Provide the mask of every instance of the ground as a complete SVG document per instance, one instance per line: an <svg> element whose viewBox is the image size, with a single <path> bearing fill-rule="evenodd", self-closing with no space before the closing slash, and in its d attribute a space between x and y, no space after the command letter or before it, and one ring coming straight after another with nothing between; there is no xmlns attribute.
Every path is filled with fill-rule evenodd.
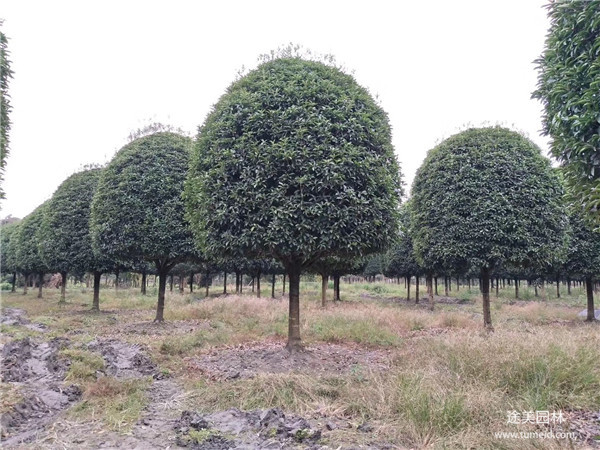
<svg viewBox="0 0 600 450"><path fill-rule="evenodd" d="M402 284L378 283L342 285L343 302L320 308L319 283L307 281L302 284L302 332L306 350L291 354L284 348L287 329L287 299L256 298L252 294L204 297L200 294L169 294L164 323L153 324L155 300L151 293L143 297L134 290L102 290L101 313L90 312L91 292L80 286L69 291L67 305L58 305L58 291L46 290L41 300L29 295L2 293L1 423L3 448L105 448L158 449L183 447L209 449L244 448L380 449L385 448L539 448L599 447L600 430L600 326L585 323L576 316L586 302L579 290L564 298L536 298L523 289L521 300L513 300L508 286L493 303L494 333L483 331L480 297L465 287L447 297L438 297L435 311L406 299Z"/></svg>

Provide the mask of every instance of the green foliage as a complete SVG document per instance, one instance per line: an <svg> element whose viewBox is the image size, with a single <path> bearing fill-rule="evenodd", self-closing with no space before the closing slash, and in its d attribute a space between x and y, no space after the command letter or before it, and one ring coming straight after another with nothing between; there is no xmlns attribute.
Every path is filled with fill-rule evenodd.
<svg viewBox="0 0 600 450"><path fill-rule="evenodd" d="M503 264L532 265L543 268L552 260L553 253L564 244L565 219L561 199L563 192L560 182L551 169L549 161L542 156L538 147L518 133L499 127L466 130L449 138L430 151L417 174L413 185L412 212L413 237L417 256L429 270L464 273L468 268L496 267Z"/></svg>
<svg viewBox="0 0 600 450"><path fill-rule="evenodd" d="M568 249L568 253L566 265L566 271L572 276L595 277L600 276L600 235L592 230L580 215L574 214L569 216L571 237Z"/></svg>
<svg viewBox="0 0 600 450"><path fill-rule="evenodd" d="M90 207L102 170L96 167L73 174L60 185L49 201L46 213L44 217L41 230L42 244L40 248L42 256L49 267L58 272L72 272L82 274L88 271L103 270L109 262L102 263L92 250L90 233L89 229Z"/></svg>
<svg viewBox="0 0 600 450"><path fill-rule="evenodd" d="M274 60L263 64L230 86L201 127L194 149L185 194L188 217L201 244L211 254L232 256L271 256L287 264L291 261L305 265L319 258L335 255L357 255L371 253L385 248L394 237L397 221L397 209L402 190L399 167L394 155L387 115L352 77L324 64L292 58Z"/></svg>
<svg viewBox="0 0 600 450"><path fill-rule="evenodd" d="M0 268L3 275L17 270L17 266L16 254L17 248L16 243L17 243L19 222L13 222L13 223L0 226Z"/></svg>
<svg viewBox="0 0 600 450"><path fill-rule="evenodd" d="M543 120L545 134L552 136L551 149L553 154L564 166L567 180L575 198L600 227L600 150L600 102L598 96L600 86L600 0L588 1L552 1L547 6L551 24L542 56L536 61L539 73L537 89L532 96L541 100L545 108Z"/></svg>
<svg viewBox="0 0 600 450"><path fill-rule="evenodd" d="M10 66L8 47L8 40L5 34L0 29L0 182L3 181L4 173L6 162L9 152L9 134L11 126L9 115L11 111L10 98L8 91L9 81L13 73ZM5 195L0 183L0 199L4 199ZM4 23L0 20L0 26Z"/></svg>
<svg viewBox="0 0 600 450"><path fill-rule="evenodd" d="M386 254L386 265L384 269L384 274L389 277L410 277L414 275L420 275L423 271L419 265L415 256L410 228L410 203L406 203L400 210L400 225L398 238L394 244Z"/></svg>
<svg viewBox="0 0 600 450"><path fill-rule="evenodd" d="M16 270L24 274L28 274L42 272L48 272L50 268L46 264L41 255L40 250L40 241L41 229L44 216L48 201L39 206L31 213L20 222L16 236L16 252L15 256L16 260Z"/></svg>
<svg viewBox="0 0 600 450"><path fill-rule="evenodd" d="M126 265L141 259L153 262L164 261L178 262L194 254L193 239L184 220L181 195L188 164L190 139L173 133L160 132L140 138L123 147L103 171L91 207L91 231L94 250L109 259Z"/></svg>

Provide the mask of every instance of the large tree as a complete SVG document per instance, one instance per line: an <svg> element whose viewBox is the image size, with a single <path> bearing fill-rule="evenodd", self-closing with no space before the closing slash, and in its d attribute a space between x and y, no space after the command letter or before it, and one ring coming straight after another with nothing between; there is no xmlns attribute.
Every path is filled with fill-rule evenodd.
<svg viewBox="0 0 600 450"><path fill-rule="evenodd" d="M551 1L547 6L549 18L551 23L543 54L537 61L538 73L538 87L532 96L541 100L545 108L543 119L544 133L551 137L551 152L564 166L567 181L575 199L591 219L600 227L600 53L600 0L588 0L586 1Z"/></svg>
<svg viewBox="0 0 600 450"><path fill-rule="evenodd" d="M416 175L412 189L412 227L415 250L426 271L436 273L464 273L471 268L479 271L482 282L484 325L491 328L489 289L490 273L502 264L542 267L549 262L557 248L564 244L565 219L561 199L563 192L559 179L552 171L549 160L542 156L539 147L518 133L501 127L465 130L449 138L430 151Z"/></svg>
<svg viewBox="0 0 600 450"><path fill-rule="evenodd" d="M10 99L8 88L10 78L12 78L12 72L10 65L8 47L8 39L4 33L0 28L0 199L4 198L4 192L2 186L5 166L9 151L9 133L11 125L9 115L11 110ZM0 19L0 27L4 24Z"/></svg>
<svg viewBox="0 0 600 450"><path fill-rule="evenodd" d="M99 310L99 295L100 277L103 272L108 269L109 261L102 261L100 257L93 252L89 226L90 214L90 206L97 187L101 172L101 168L90 168L69 176L57 189L49 201L42 225L41 253L48 266L61 273L63 277L63 283L66 282L66 274L70 272L82 273L89 271L94 274L94 285L93 310Z"/></svg>
<svg viewBox="0 0 600 450"><path fill-rule="evenodd" d="M393 238L397 225L397 212L401 191L400 170L394 154L387 114L353 78L334 67L298 58L282 58L266 62L231 85L215 106L200 129L194 149L186 191L187 212L200 245L211 254L250 257L273 257L283 264L289 277L289 325L288 350L301 348L299 312L300 273L315 261L328 256L350 256L368 254L385 249Z"/></svg>
<svg viewBox="0 0 600 450"><path fill-rule="evenodd" d="M183 186L189 164L190 138L170 132L158 132L135 140L122 148L103 171L91 207L91 229L94 251L114 262L130 265L140 259L152 262L156 267L159 278L158 303L155 321L160 322L164 320L164 301L167 275L174 266L196 254L192 236L184 217L184 207L182 197Z"/></svg>

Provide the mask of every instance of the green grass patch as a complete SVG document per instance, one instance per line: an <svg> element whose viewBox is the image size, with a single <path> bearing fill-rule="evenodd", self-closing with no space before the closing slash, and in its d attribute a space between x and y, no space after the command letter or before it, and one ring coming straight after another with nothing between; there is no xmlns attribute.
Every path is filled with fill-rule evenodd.
<svg viewBox="0 0 600 450"><path fill-rule="evenodd" d="M104 361L101 355L87 350L71 348L69 349L64 349L59 352L59 355L70 360L70 365L65 378L68 381L84 382L97 379L96 378L97 371L104 369Z"/></svg>
<svg viewBox="0 0 600 450"><path fill-rule="evenodd" d="M353 342L366 345L389 346L397 345L402 341L398 336L386 328L374 325L372 321L367 318L363 320L359 319L353 319L332 315L327 315L318 318L309 325L308 334L310 338L322 341L334 343L342 343Z"/></svg>

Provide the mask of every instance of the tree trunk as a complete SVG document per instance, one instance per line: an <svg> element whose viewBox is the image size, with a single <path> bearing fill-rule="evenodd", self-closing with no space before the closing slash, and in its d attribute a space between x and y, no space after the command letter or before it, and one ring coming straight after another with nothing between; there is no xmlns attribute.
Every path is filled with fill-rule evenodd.
<svg viewBox="0 0 600 450"><path fill-rule="evenodd" d="M495 293L497 299L499 296L499 278L497 277L496 276Z"/></svg>
<svg viewBox="0 0 600 450"><path fill-rule="evenodd" d="M458 276L456 278L456 284L457 288L456 289L458 293L459 291L460 285L459 281L460 283L460 280Z"/></svg>
<svg viewBox="0 0 600 450"><path fill-rule="evenodd" d="M438 277L434 277L435 287L435 294L436 296L439 295L438 292Z"/></svg>
<svg viewBox="0 0 600 450"><path fill-rule="evenodd" d="M340 276L341 275L337 274L333 276L334 280L334 301L340 301Z"/></svg>
<svg viewBox="0 0 600 450"><path fill-rule="evenodd" d="M43 287L44 273L42 272L40 272L38 276L39 276L39 280L38 293L37 298L43 298L43 294L42 291Z"/></svg>
<svg viewBox="0 0 600 450"><path fill-rule="evenodd" d="M321 289L321 305L322 307L326 307L327 300L326 295L327 295L328 279L328 275L324 273L321 273L322 282Z"/></svg>
<svg viewBox="0 0 600 450"><path fill-rule="evenodd" d="M483 303L483 307L484 327L489 330L493 329L492 327L489 290L490 286L490 270L486 267L482 267L480 279L481 279L481 290Z"/></svg>
<svg viewBox="0 0 600 450"><path fill-rule="evenodd" d="M224 271L224 276L223 291L223 295L227 295L227 273L228 272Z"/></svg>
<svg viewBox="0 0 600 450"><path fill-rule="evenodd" d="M426 278L426 284L429 303L429 308L432 312L434 309L434 299L433 286L433 282L432 275L427 275Z"/></svg>
<svg viewBox="0 0 600 450"><path fill-rule="evenodd" d="M568 294L570 297L571 293L571 281L570 277L567 277L567 286Z"/></svg>
<svg viewBox="0 0 600 450"><path fill-rule="evenodd" d="M13 272L12 277L12 285L11 292L15 293L16 291L16 283L17 273L15 272Z"/></svg>
<svg viewBox="0 0 600 450"><path fill-rule="evenodd" d="M444 280L445 296L448 297L449 295L448 277L446 276L444 276Z"/></svg>
<svg viewBox="0 0 600 450"><path fill-rule="evenodd" d="M147 291L147 274L145 270L143 271L142 272L141 291L141 295L146 295Z"/></svg>
<svg viewBox="0 0 600 450"><path fill-rule="evenodd" d="M241 287L240 272L238 271L235 272L236 276L236 294L240 294L241 292Z"/></svg>
<svg viewBox="0 0 600 450"><path fill-rule="evenodd" d="M515 299L519 299L519 284L517 279L515 277Z"/></svg>
<svg viewBox="0 0 600 450"><path fill-rule="evenodd" d="M588 276L585 280L587 299L587 316L586 321L590 321L590 322L595 320L595 311L593 293L593 287L592 278Z"/></svg>
<svg viewBox="0 0 600 450"><path fill-rule="evenodd" d="M300 296L300 277L301 271L300 264L296 263L287 267L286 269L289 276L289 325L287 349L291 352L303 349L302 348L300 333L300 306L299 302Z"/></svg>
<svg viewBox="0 0 600 450"><path fill-rule="evenodd" d="M65 303L66 293L67 273L68 272L61 272L61 281L62 281L60 298L59 303Z"/></svg>
<svg viewBox="0 0 600 450"><path fill-rule="evenodd" d="M28 279L29 275L28 274L24 274L24 284L23 295L27 295L28 291Z"/></svg>
<svg viewBox="0 0 600 450"><path fill-rule="evenodd" d="M257 281L256 287L257 289L257 297L260 298L261 296L261 287L260 283L261 275L260 271L257 275L256 279Z"/></svg>
<svg viewBox="0 0 600 450"><path fill-rule="evenodd" d="M419 302L419 278L420 278L417 274L416 278L415 291L416 300L416 304L420 303Z"/></svg>
<svg viewBox="0 0 600 450"><path fill-rule="evenodd" d="M161 267L157 267L159 274L158 273L159 278L158 299L156 316L154 322L164 322L164 313L165 295L166 289L167 279L169 268L164 265Z"/></svg>
<svg viewBox="0 0 600 450"><path fill-rule="evenodd" d="M115 272L115 292L118 292L119 286L119 278L120 272L121 271L117 270Z"/></svg>
<svg viewBox="0 0 600 450"><path fill-rule="evenodd" d="M182 296L184 293L185 285L184 287L185 282L184 279L185 279L183 275L181 275L178 277L179 281L179 292Z"/></svg>
<svg viewBox="0 0 600 450"><path fill-rule="evenodd" d="M287 273L285 272L284 271L283 278L283 284L282 293L285 297L286 289L286 277Z"/></svg>
<svg viewBox="0 0 600 450"><path fill-rule="evenodd" d="M173 290L174 284L174 276L172 275L170 275L170 292L174 291Z"/></svg>
<svg viewBox="0 0 600 450"><path fill-rule="evenodd" d="M412 276L408 276L406 277L408 281L407 286L407 300L410 301L410 296L411 280Z"/></svg>
<svg viewBox="0 0 600 450"><path fill-rule="evenodd" d="M190 272L189 279L189 285L190 293L193 293L194 274L193 272L192 272Z"/></svg>
<svg viewBox="0 0 600 450"><path fill-rule="evenodd" d="M102 272L96 271L94 272L93 293L93 299L92 310L95 311L99 311L99 297L101 278Z"/></svg>
<svg viewBox="0 0 600 450"><path fill-rule="evenodd" d="M276 274L272 274L272 287L271 292L273 300L275 297L275 288L276 278Z"/></svg>
<svg viewBox="0 0 600 450"><path fill-rule="evenodd" d="M206 274L205 282L206 288L205 297L208 298L209 296L209 287L210 283L209 282L210 272L207 271Z"/></svg>

